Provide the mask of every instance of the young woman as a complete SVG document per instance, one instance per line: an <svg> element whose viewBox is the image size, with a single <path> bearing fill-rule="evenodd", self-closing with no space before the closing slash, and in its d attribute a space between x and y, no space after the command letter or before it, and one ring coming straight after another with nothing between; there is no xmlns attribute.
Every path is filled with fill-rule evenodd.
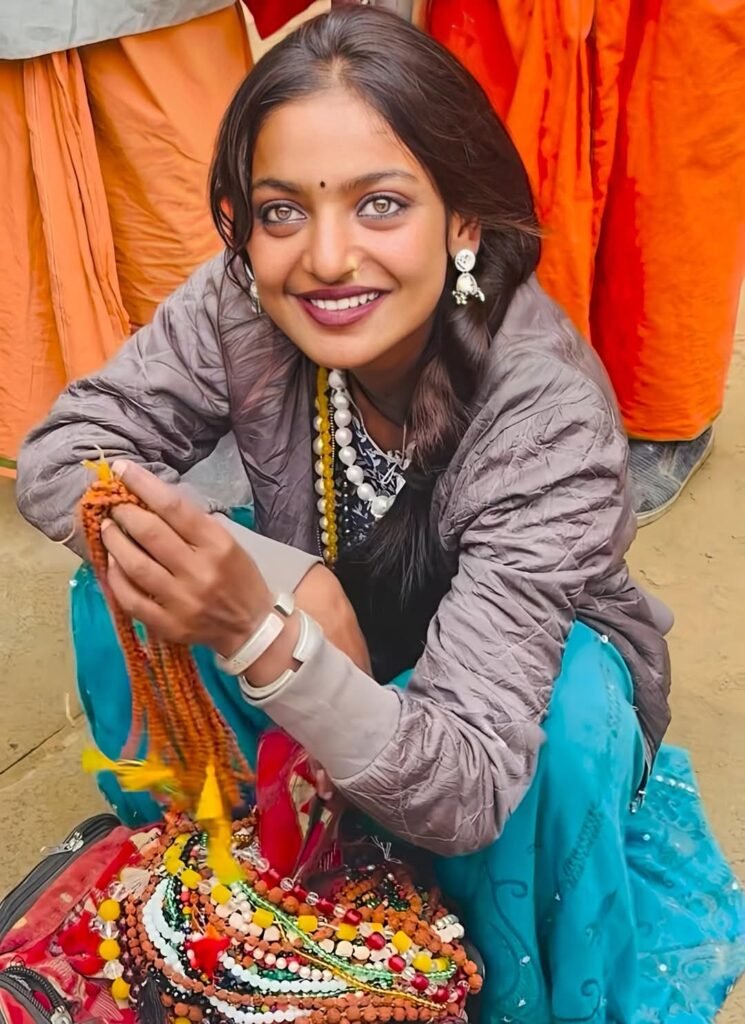
<svg viewBox="0 0 745 1024"><path fill-rule="evenodd" d="M21 512L53 538L66 538L88 477L79 462L102 448L149 509L121 508L103 532L111 558L108 583L123 608L161 636L195 645L208 686L249 754L265 714L297 738L323 767L321 780L396 835L436 854L442 882L460 905L488 969L483 1009L488 1022L662 1021L673 1006L693 1020L710 1020L733 973L740 897L702 821L683 759L654 770L646 805L634 816L667 722L668 660L660 616L630 579L623 557L635 532L626 484L627 445L609 386L593 353L534 280L540 240L526 175L510 139L473 78L439 45L389 13L355 8L332 12L302 27L261 60L235 97L223 125L212 174L212 208L228 254L202 267L100 374L70 386L21 452L18 495ZM81 690L95 739L108 755L118 755L126 732L129 696L96 588L83 576L73 604ZM233 429L253 491L256 534L204 511L174 482ZM106 792L125 819L139 820L158 809L107 784ZM699 888L708 898L681 909L680 900ZM398 687L378 685L414 668ZM296 610L278 594L294 590Z"/></svg>

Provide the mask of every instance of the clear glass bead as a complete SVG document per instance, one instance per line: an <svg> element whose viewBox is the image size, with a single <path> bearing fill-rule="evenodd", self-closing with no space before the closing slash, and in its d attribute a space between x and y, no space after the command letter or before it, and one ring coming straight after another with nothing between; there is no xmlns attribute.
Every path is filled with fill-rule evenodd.
<svg viewBox="0 0 745 1024"><path fill-rule="evenodd" d="M122 976L124 972L123 965L117 960L112 960L105 963L103 970L103 974L106 979L112 981Z"/></svg>

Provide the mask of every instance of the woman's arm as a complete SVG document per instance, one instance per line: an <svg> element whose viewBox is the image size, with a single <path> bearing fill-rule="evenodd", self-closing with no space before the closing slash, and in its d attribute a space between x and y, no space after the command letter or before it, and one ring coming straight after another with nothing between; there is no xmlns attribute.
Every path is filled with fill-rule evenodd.
<svg viewBox="0 0 745 1024"><path fill-rule="evenodd" d="M222 255L202 267L158 309L152 323L141 329L99 373L71 384L56 402L48 418L29 434L18 459L17 502L24 517L54 540L65 540L81 557L87 554L75 515L78 502L91 480L90 472L81 465L83 459L96 459L102 450L110 462L120 457L142 464L164 480L177 481L182 473L208 455L230 427L228 392L217 323L220 289L225 286ZM316 556L258 535L220 516L222 524L251 557L273 593L295 591L299 607L323 620L333 641L361 665L369 667L369 658L355 618L344 599L339 584ZM188 489L191 497L199 501L201 496Z"/></svg>
<svg viewBox="0 0 745 1024"><path fill-rule="evenodd" d="M625 488L626 441L602 395L590 387L571 404L545 410L486 441L454 504L462 516L459 569L431 627L426 648L406 692L378 687L329 644L282 691L258 703L274 720L296 737L327 771L337 788L351 801L403 838L442 854L456 855L484 847L497 837L529 785L543 736L540 724L546 712L579 596L588 583L620 568L634 529Z"/></svg>
<svg viewBox="0 0 745 1024"><path fill-rule="evenodd" d="M230 427L227 384L218 338L217 313L220 287L223 279L223 260L220 256L201 268L157 310L152 323L138 331L100 372L73 383L60 396L47 419L30 433L19 454L16 493L20 514L54 540L67 539L76 528L75 509L90 480L90 473L81 464L84 459L96 459L102 450L109 461L122 457L143 464L164 479L175 481L190 467L207 456ZM84 543L77 530L69 543L79 554L84 554Z"/></svg>

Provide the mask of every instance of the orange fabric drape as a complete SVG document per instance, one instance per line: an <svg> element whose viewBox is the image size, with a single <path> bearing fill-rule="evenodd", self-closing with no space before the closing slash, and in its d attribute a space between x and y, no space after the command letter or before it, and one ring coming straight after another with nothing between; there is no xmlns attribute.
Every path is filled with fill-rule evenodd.
<svg viewBox="0 0 745 1024"><path fill-rule="evenodd" d="M132 328L148 321L156 306L220 246L207 208L207 175L217 128L234 90L249 69L251 59L243 14L237 5L185 24L23 61L0 61L0 164L2 168L0 270L0 460L14 458L24 433L45 414L67 381L92 372L114 353Z"/></svg>
<svg viewBox="0 0 745 1024"><path fill-rule="evenodd" d="M539 270L542 282L595 344L611 375L630 434L658 440L695 438L720 412L745 259L745 4L742 0L516 0L430 0L429 30L455 53L481 83L511 133L526 164L545 231L544 252Z"/></svg>

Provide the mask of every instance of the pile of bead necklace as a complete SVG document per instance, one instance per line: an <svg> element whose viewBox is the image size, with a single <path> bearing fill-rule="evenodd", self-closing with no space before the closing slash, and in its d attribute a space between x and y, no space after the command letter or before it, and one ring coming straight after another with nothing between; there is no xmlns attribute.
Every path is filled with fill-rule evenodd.
<svg viewBox="0 0 745 1024"><path fill-rule="evenodd" d="M207 866L204 837L188 820L171 817L142 850L146 881L132 893L122 881L114 881L92 927L104 937L98 949L116 999L131 999L145 1021L140 1004L143 988L154 985L158 1000L178 1024L204 1021L264 1024L296 1021L300 1024L343 1024L347 1022L432 1021L461 1014L466 995L479 990L482 982L460 943L464 928L427 891L418 888L390 861L350 869L323 896L274 871L259 851L253 816L233 825L234 854L245 866L245 880L226 887Z"/></svg>

